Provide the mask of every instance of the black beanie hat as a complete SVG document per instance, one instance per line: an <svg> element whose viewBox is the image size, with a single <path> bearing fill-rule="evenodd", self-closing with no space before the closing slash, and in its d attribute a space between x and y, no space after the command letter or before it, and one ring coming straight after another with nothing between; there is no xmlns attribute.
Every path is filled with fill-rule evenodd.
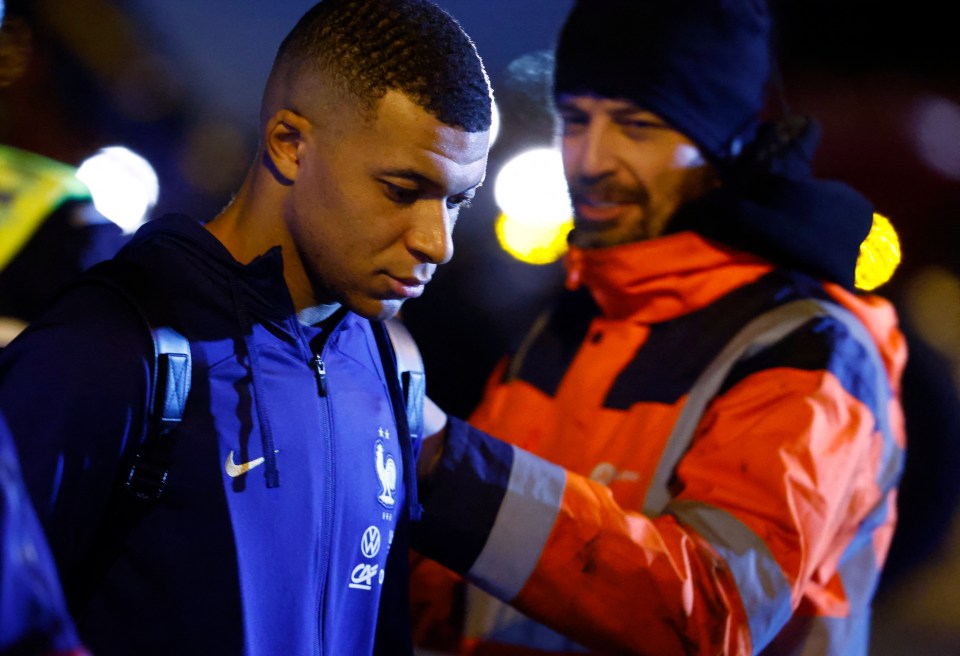
<svg viewBox="0 0 960 656"><path fill-rule="evenodd" d="M770 21L765 0L578 0L567 18L557 46L554 93L593 93L603 97L627 99L654 113L696 143L713 163L722 163L736 156L753 135L765 97L765 88L770 70Z"/></svg>

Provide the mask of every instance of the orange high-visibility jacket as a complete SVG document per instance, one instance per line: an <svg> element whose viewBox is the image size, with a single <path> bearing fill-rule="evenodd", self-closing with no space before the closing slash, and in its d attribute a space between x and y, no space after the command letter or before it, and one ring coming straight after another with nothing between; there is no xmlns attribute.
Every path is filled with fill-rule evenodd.
<svg viewBox="0 0 960 656"><path fill-rule="evenodd" d="M415 633L421 645L495 654L571 653L702 654L794 653L866 654L871 600L894 529L896 488L905 447L898 386L906 355L892 306L877 297L854 294L685 232L649 241L574 253L569 278L591 290L568 295L545 323L537 326L512 362L496 371L470 426L451 419L446 453L424 496L425 519L417 543L422 554L434 555L445 545L444 564L527 615L522 615L472 586L462 602L457 578L431 560L416 558L412 586ZM704 388L704 373L751 319L802 298L835 307L835 312L812 314L787 331L741 352L693 416L680 414ZM690 423L688 444L675 445L682 423ZM514 446L490 440L481 430Z"/></svg>

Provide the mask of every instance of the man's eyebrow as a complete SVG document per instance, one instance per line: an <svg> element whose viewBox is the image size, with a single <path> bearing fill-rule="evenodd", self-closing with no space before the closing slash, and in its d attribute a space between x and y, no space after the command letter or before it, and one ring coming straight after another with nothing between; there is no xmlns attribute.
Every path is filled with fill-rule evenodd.
<svg viewBox="0 0 960 656"><path fill-rule="evenodd" d="M422 186L433 187L437 187L441 186L438 182L419 171L412 169L388 169L381 172L381 176L386 177L399 178L403 178Z"/></svg>
<svg viewBox="0 0 960 656"><path fill-rule="evenodd" d="M649 111L639 107L633 106L624 106L611 109L609 113L611 117L622 120L627 119L648 123L652 126L667 126L659 117Z"/></svg>
<svg viewBox="0 0 960 656"><path fill-rule="evenodd" d="M442 184L419 171L412 169L389 169L381 172L381 177L399 178L408 180L415 183L419 186L430 189L443 189ZM465 193L477 189L483 185L483 179L480 182L457 193Z"/></svg>

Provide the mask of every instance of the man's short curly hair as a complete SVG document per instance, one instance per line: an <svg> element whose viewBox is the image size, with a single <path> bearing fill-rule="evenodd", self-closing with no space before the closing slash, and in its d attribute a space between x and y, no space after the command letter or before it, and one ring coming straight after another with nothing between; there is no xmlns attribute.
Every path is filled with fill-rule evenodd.
<svg viewBox="0 0 960 656"><path fill-rule="evenodd" d="M488 78L472 40L448 13L427 0L322 0L304 15L280 45L274 64L274 73L281 70L301 72L311 66L321 71L341 89L357 99L362 109L373 110L389 89L402 92L443 123L470 132L481 132L489 129L491 122L491 94Z"/></svg>

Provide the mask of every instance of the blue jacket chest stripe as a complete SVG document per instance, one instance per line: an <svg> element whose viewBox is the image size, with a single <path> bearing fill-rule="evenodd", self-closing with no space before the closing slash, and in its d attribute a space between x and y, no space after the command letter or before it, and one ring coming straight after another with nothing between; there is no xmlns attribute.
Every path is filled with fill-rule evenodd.
<svg viewBox="0 0 960 656"><path fill-rule="evenodd" d="M877 388L878 379L871 366L867 368L875 375L864 375L864 364L869 363L871 359L864 346L848 334L846 330L833 319L827 317L814 320L794 333L769 348L743 360L733 367L719 393L723 394L751 374L774 368L790 368L807 371L827 371L834 375L848 393L865 404L875 416L886 415L886 408L877 408L878 399L887 397L883 390Z"/></svg>

